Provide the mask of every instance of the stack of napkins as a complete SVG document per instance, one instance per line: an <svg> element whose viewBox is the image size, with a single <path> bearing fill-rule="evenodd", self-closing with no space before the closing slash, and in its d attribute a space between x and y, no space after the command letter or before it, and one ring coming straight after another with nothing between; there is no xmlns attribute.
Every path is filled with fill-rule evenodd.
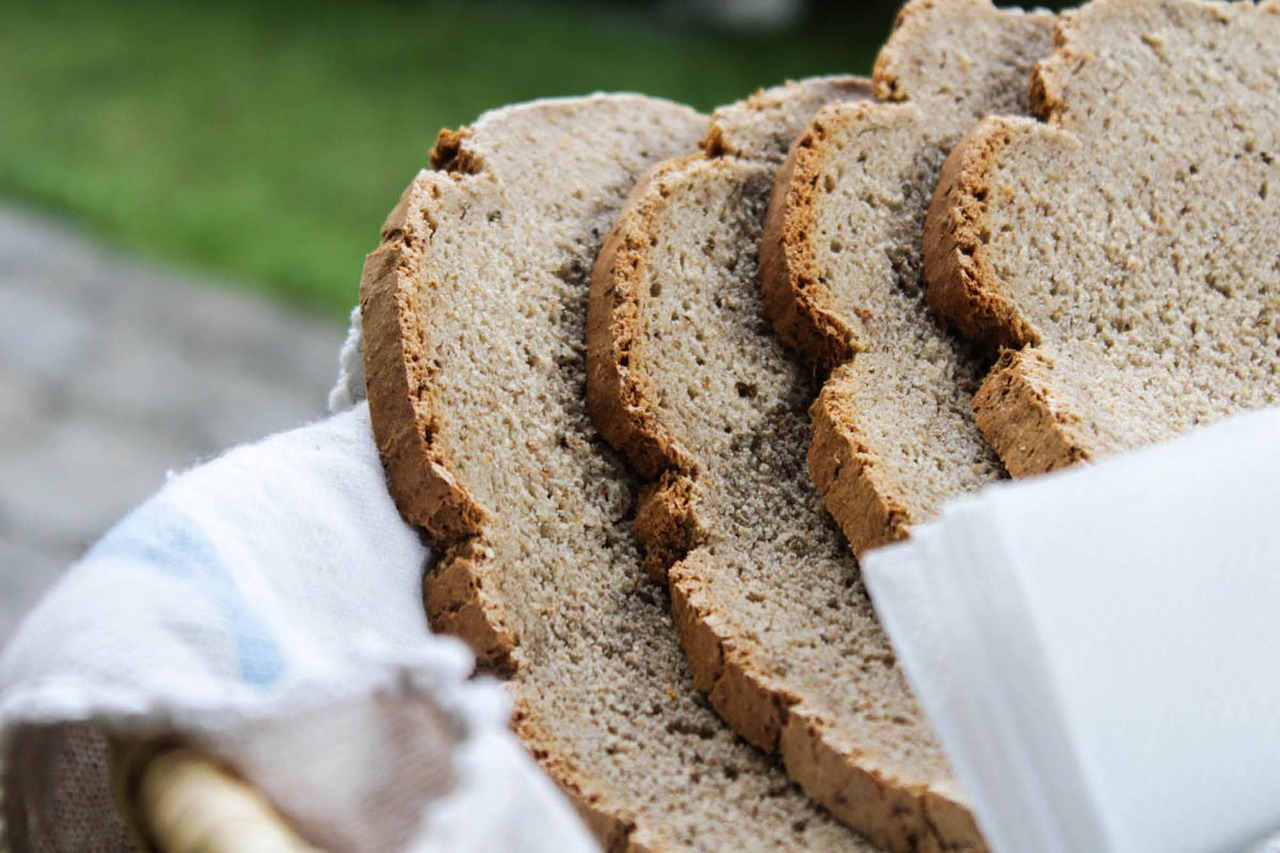
<svg viewBox="0 0 1280 853"><path fill-rule="evenodd" d="M1220 851L1245 849L1280 828L1280 410L1268 410L1222 422L1165 445L1028 481L1002 485L950 505L936 522L918 529L909 541L874 552L865 560L865 579L906 672L976 808L983 832L996 851Z"/></svg>

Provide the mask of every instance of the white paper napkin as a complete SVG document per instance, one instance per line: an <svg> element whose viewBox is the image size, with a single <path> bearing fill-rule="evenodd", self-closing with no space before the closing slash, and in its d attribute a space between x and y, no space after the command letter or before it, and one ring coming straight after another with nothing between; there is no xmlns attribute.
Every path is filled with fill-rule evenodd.
<svg viewBox="0 0 1280 853"><path fill-rule="evenodd" d="M949 505L936 522L917 529L910 540L870 553L864 563L865 580L910 681L974 804L982 830L996 851L1240 851L1280 828L1280 409L1234 418L1160 446L1056 474L999 486Z"/></svg>

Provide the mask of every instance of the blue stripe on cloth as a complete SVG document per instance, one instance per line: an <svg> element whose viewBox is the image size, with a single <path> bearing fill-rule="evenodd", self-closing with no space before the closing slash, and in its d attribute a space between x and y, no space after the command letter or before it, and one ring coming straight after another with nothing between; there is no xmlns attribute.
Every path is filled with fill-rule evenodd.
<svg viewBox="0 0 1280 853"><path fill-rule="evenodd" d="M86 562L95 558L108 558L131 562L192 583L194 593L208 600L224 620L237 657L237 668L240 680L257 688L266 688L278 680L286 668L281 652L261 621L250 611L235 580L221 559L215 546L189 517L157 500L151 500L137 508L111 529L85 555Z"/></svg>

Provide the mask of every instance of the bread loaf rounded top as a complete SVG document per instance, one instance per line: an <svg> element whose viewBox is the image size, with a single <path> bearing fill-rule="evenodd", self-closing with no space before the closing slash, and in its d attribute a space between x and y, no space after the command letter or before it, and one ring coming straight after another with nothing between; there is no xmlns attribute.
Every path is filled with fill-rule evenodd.
<svg viewBox="0 0 1280 853"><path fill-rule="evenodd" d="M602 842L611 849L859 849L860 841L795 790L778 768L726 728L697 692L678 646L664 594L642 574L641 557L630 533L633 480L590 423L584 402L587 277L600 243L634 181L657 160L695 147L707 120L682 106L638 96L599 96L527 104L490 113L470 128L442 135L431 158L437 170L419 175L385 225L382 246L367 262L362 289L368 391L378 443L401 511L425 526L440 558L425 580L426 605L433 628L462 636L489 666L503 672L516 707L515 729L541 764L575 800Z"/></svg>
<svg viewBox="0 0 1280 853"><path fill-rule="evenodd" d="M1014 474L1035 473L1164 439L1232 413L1280 402L1280 257L1273 238L1280 223L1280 128L1274 118L1280 103L1280 5L1172 0L1096 0L1061 19L1053 55L1037 70L1031 92L1039 121L1002 117L985 120L951 153L929 215L925 248L930 302L956 327L986 346L1010 348L975 402L983 428Z"/></svg>

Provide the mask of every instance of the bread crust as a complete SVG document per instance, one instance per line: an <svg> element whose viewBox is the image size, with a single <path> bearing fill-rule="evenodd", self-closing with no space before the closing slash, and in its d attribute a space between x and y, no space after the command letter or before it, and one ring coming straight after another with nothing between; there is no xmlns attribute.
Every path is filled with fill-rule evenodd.
<svg viewBox="0 0 1280 853"><path fill-rule="evenodd" d="M890 850L916 853L986 849L968 805L946 792L900 785L890 769L874 767L857 744L836 742L823 718L778 679L769 677L766 664L751 657L704 595L702 577L721 569L698 551L670 568L670 585L676 626L698 684L721 715L750 743L780 757L789 775L809 795L842 821Z"/></svg>
<svg viewBox="0 0 1280 853"><path fill-rule="evenodd" d="M642 477L651 481L666 471L696 473L696 465L663 422L655 402L652 382L646 371L643 356L644 340L636 307L641 297L633 291L643 279L649 236L637 225L649 214L643 213L616 226L606 237L595 265L620 271L601 283L597 294L594 279L587 321L588 370L587 398L590 415L606 441L623 452ZM662 174L678 171L689 157L659 164L636 183L625 206L655 204L646 201L651 185L660 184Z"/></svg>
<svg viewBox="0 0 1280 853"><path fill-rule="evenodd" d="M898 10L892 29L891 35L877 55L872 72L873 87L875 99L880 102L904 102L912 99L914 93L907 90L906 73L920 59L910 48L914 39L936 27L939 12L951 14L990 14L993 10L992 0L909 0Z"/></svg>
<svg viewBox="0 0 1280 853"><path fill-rule="evenodd" d="M931 308L942 321L977 344L1002 354L972 401L976 424L1014 478L1040 474L1096 457L1105 449L1085 425L1053 378L1053 360L1038 350L1043 336L1009 296L991 260L984 229L995 170L1002 151L1013 144L1072 144L1066 135L1028 118L988 117L977 124L947 157L926 219L923 242L927 296ZM1044 91L1043 82L1032 91ZM1043 80L1043 68L1035 79Z"/></svg>
<svg viewBox="0 0 1280 853"><path fill-rule="evenodd" d="M973 404L977 424L1003 461L1012 477L1021 477L1044 473L1094 458L1103 450L1096 436L1091 434L1074 407L1066 406L1053 387L1052 362L1037 348L1005 350L974 397Z"/></svg>
<svg viewBox="0 0 1280 853"><path fill-rule="evenodd" d="M991 186L990 175L1001 152L1019 137L1038 134L1041 126L1031 119L1011 117L989 117L980 121L958 144L944 162L924 225L923 252L928 304L939 318L968 338L993 351L1000 347L1015 348L1038 345L1041 335L1006 294L990 260L983 224Z"/></svg>
<svg viewBox="0 0 1280 853"><path fill-rule="evenodd" d="M438 176L423 171L407 189L383 225L381 246L366 259L360 287L362 319L365 330L365 369L379 450L391 481L398 484L393 494L398 508L407 519L425 528L438 540L448 544L480 532L489 514L453 475L448 452L435 438L435 425L439 417L424 357L429 334L420 321L415 273L430 234L432 214L444 190Z"/></svg>
<svg viewBox="0 0 1280 853"><path fill-rule="evenodd" d="M644 336L638 308L642 295L636 290L644 279L648 234L642 223L648 222L665 191L658 189L656 200L650 198L653 187L660 187L664 176L681 170L699 154L660 163L636 183L623 209L637 209L635 216L622 217L606 237L593 270L587 322L587 404L593 421L606 441L621 451L647 484L639 494L633 532L645 548L645 570L651 580L665 582L669 567L707 538L694 510L698 465L676 439L659 411L644 357ZM695 666L695 682L702 686ZM679 625L679 612L672 613Z"/></svg>
<svg viewBox="0 0 1280 853"><path fill-rule="evenodd" d="M696 511L698 496L697 484L694 477L673 468L661 472L656 480L641 488L632 532L646 550L645 565L647 576L653 581L666 582L668 568L708 539L707 530L703 527Z"/></svg>
<svg viewBox="0 0 1280 853"><path fill-rule="evenodd" d="M375 439L397 508L407 520L426 529L445 554L438 571L429 572L423 582L428 615L433 628L467 638L483 667L503 672L512 672L517 641L509 626L504 604L485 587L484 547L478 542L490 513L471 495L455 475L447 447L438 440L435 426L439 415L425 355L430 333L418 308L417 272L430 238L431 223L451 187L440 173L423 172L412 182L383 225L381 246L366 260L360 288L366 384Z"/></svg>
<svg viewBox="0 0 1280 853"><path fill-rule="evenodd" d="M702 552L695 552L671 566L669 575L674 621L697 685L707 695L713 706L735 731L757 747L771 753L778 753L781 735L791 708L800 700L765 674L767 668L755 661L746 650L735 642L735 635L705 593L704 576L720 568Z"/></svg>
<svg viewBox="0 0 1280 853"><path fill-rule="evenodd" d="M820 277L812 243L802 237L809 227L809 212L816 202L818 181L821 177L822 150L828 134L827 123L844 109L861 110L869 105L834 104L823 108L796 141L776 176L762 236L759 256L764 310L784 344L800 352L822 377L837 365L849 360L861 349L861 331L832 309L829 289Z"/></svg>
<svg viewBox="0 0 1280 853"><path fill-rule="evenodd" d="M857 554L906 537L910 529L918 520L902 496L907 490L885 467L863 433L858 408L853 402L852 388L860 381L861 363L855 360L839 366L825 384L810 410L814 434L807 455L808 468L815 484L833 515L842 522L842 529Z"/></svg>
<svg viewBox="0 0 1280 853"><path fill-rule="evenodd" d="M949 791L899 785L876 768L865 766L857 744L837 743L826 733L823 721L808 708L796 706L789 715L780 746L780 753L789 771L806 791L851 825L875 827L868 834L889 850L916 853L949 853L987 850L969 805Z"/></svg>

